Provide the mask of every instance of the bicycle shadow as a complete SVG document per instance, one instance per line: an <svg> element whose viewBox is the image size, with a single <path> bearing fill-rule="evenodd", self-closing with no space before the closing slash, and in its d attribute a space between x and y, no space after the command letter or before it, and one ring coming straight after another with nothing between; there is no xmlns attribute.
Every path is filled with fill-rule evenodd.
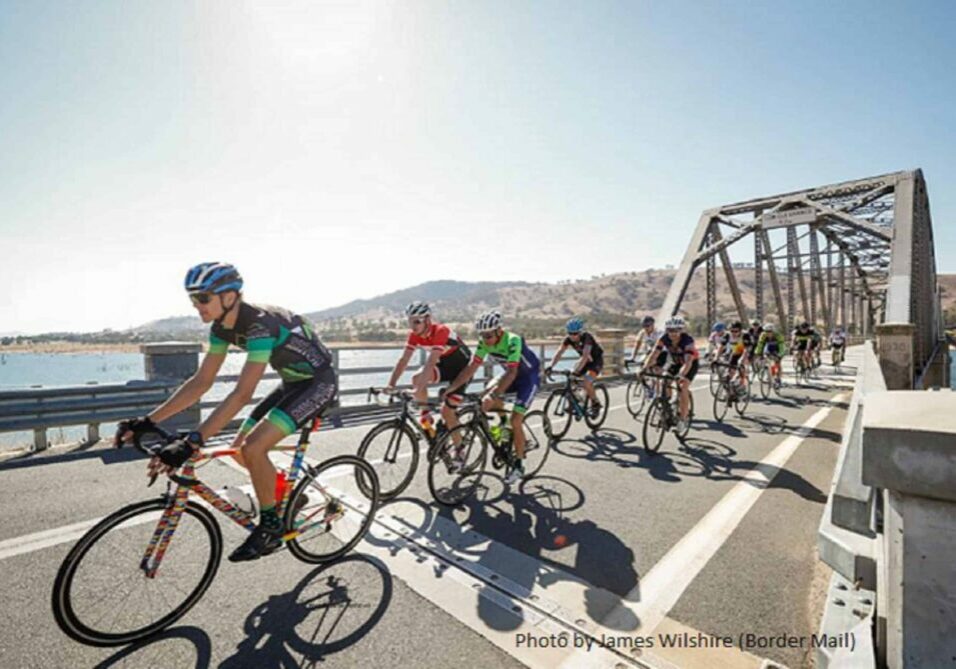
<svg viewBox="0 0 956 669"><path fill-rule="evenodd" d="M204 630L191 626L183 626L170 628L155 636L141 642L127 646L108 658L95 665L95 669L106 669L123 666L138 667L152 667L171 666L184 667L193 666L197 669L207 669L210 665L212 650L211 639ZM192 644L195 648L195 664L190 664L181 647L171 651L169 647L161 647L164 643L176 639L182 639Z"/></svg>
<svg viewBox="0 0 956 669"><path fill-rule="evenodd" d="M220 669L313 667L327 660L330 655L340 652L359 642L378 624L390 604L393 591L392 578L386 566L377 558L353 553L340 560L313 570L289 592L271 596L249 613L244 623L246 638L237 645L235 653L218 664Z"/></svg>

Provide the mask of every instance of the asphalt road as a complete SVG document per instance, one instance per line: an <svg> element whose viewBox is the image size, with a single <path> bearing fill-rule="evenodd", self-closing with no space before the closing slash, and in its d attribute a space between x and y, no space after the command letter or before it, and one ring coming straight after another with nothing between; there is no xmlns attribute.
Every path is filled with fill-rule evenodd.
<svg viewBox="0 0 956 669"><path fill-rule="evenodd" d="M61 449L0 463L0 592L0 665L7 667L341 667L603 666L760 667L765 659L790 667L807 666L810 651L781 641L781 634L804 640L816 631L822 609L821 589L827 575L816 560L816 530L829 490L853 378L850 365L838 376L825 366L811 387L786 387L779 399L752 402L744 419L729 413L723 425L713 421L706 375L694 382L698 418L685 445L668 434L658 455L642 449L640 424L625 411L623 387L611 388L611 410L604 428L593 434L580 423L555 447L539 477L508 488L498 475L490 476L477 498L454 510L438 506L429 495L423 463L403 498L381 508L371 534L346 560L323 567L300 563L286 551L238 566L224 561L204 599L162 636L136 647L92 648L74 643L56 628L49 599L54 576L69 548L92 522L125 504L157 495L157 488L146 488L142 460L129 450ZM308 455L317 460L354 450L370 424L323 431L314 436ZM216 462L201 471L213 487L248 484L244 471ZM675 649L661 647L673 632L721 646L728 636L736 648ZM242 529L222 522L227 552L242 539ZM740 650L741 634L753 646Z"/></svg>

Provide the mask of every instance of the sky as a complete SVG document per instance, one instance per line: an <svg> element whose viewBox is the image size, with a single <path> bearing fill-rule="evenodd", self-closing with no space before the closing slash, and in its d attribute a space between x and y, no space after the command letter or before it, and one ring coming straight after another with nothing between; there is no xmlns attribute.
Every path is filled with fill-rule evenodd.
<svg viewBox="0 0 956 669"><path fill-rule="evenodd" d="M956 39L956 2L459 2L46 2L0 2L0 332L89 331L132 327L157 318L191 313L181 282L188 267L205 260L232 261L246 278L245 298L307 312L437 279L554 281L679 263L702 210L734 201L906 169L923 168L930 196L939 271L956 273Z"/></svg>

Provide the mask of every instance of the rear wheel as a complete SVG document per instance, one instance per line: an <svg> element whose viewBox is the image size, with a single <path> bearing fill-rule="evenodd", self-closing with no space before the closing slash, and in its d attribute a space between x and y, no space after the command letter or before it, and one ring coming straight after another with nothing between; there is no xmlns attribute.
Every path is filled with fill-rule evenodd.
<svg viewBox="0 0 956 669"><path fill-rule="evenodd" d="M380 489L377 474L368 462L354 455L340 455L308 468L293 492L285 514L286 530L293 536L288 536L286 543L291 553L298 559L308 563L324 563L337 559L350 551L365 535L374 519L380 499Z"/></svg>

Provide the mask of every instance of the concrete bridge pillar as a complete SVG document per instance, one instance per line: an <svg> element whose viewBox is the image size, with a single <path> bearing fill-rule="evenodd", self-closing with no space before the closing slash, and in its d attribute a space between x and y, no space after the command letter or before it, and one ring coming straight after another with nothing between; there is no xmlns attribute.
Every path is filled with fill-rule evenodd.
<svg viewBox="0 0 956 669"><path fill-rule="evenodd" d="M173 382L181 384L198 371L199 354L202 350L202 344L190 342L162 342L141 345L140 349L144 356L145 372L145 380L152 381ZM198 402L163 424L166 429L194 429L202 419Z"/></svg>
<svg viewBox="0 0 956 669"><path fill-rule="evenodd" d="M897 390L912 389L914 380L914 343L915 325L910 323L884 323L876 327L877 341L877 353L888 390Z"/></svg>
<svg viewBox="0 0 956 669"><path fill-rule="evenodd" d="M952 666L956 653L956 637L953 633L953 622L956 618L956 502L956 415L953 411L956 393L946 390L930 392L886 392L869 395L864 407L862 480L866 484L884 489L884 523L878 600L877 643L889 669Z"/></svg>

